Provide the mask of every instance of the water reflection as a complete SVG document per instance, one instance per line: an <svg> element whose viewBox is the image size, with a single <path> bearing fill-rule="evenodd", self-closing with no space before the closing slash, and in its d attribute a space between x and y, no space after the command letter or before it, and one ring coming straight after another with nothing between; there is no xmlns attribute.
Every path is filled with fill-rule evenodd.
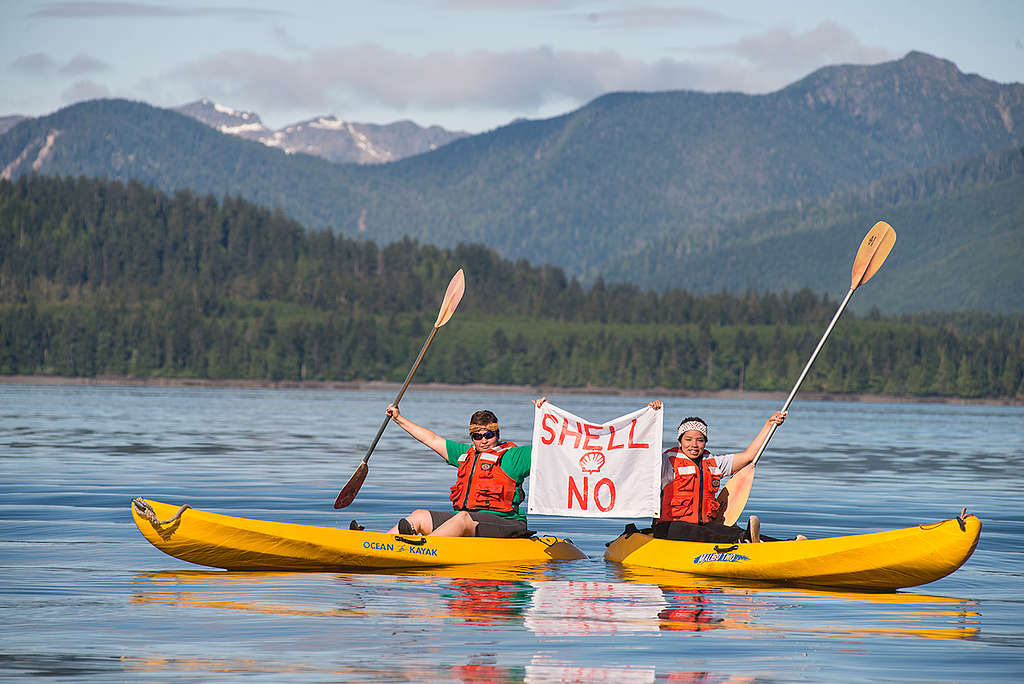
<svg viewBox="0 0 1024 684"><path fill-rule="evenodd" d="M616 632L658 632L657 614L667 606L659 587L653 585L591 581L564 580L534 583L534 600L526 614L524 624L527 629L540 636L581 636L590 634Z"/></svg>
<svg viewBox="0 0 1024 684"><path fill-rule="evenodd" d="M562 663L553 653L537 653L525 667L502 667L484 657L462 666L452 668L451 672L464 684L507 684L511 682L522 682L528 684L536 684L574 682L601 682L631 684L640 684L658 681L681 683L732 684L755 681L753 677L740 677L701 671L684 671L658 672L655 667L646 665L605 667L595 667Z"/></svg>
<svg viewBox="0 0 1024 684"><path fill-rule="evenodd" d="M357 666L326 668L316 667L306 663L244 658L157 658L123 657L119 663L124 672L142 673L147 672L202 674L328 674L341 677L346 681L455 681L464 684L536 684L574 682L601 682L629 684L640 684L658 681L698 684L737 684L754 681L755 677L741 677L698 671L657 672L654 666L591 667L561 663L549 654L537 654L524 666L509 666L496 663L494 656L473 657L467 664L449 666L427 663L410 664L392 663L385 667Z"/></svg>
<svg viewBox="0 0 1024 684"><path fill-rule="evenodd" d="M617 568L621 581L658 586L671 607L659 614L663 621L662 629L679 629L694 631L711 628L750 629L815 633L822 635L856 635L864 637L942 639L971 639L977 637L981 615L974 600L903 592L862 592L821 588L805 588L765 583L713 579L673 572L644 569ZM864 603L878 604L868 613L857 606ZM787 619L787 610L799 617L795 624ZM845 624L841 621L846 612L852 621Z"/></svg>
<svg viewBox="0 0 1024 684"><path fill-rule="evenodd" d="M709 588L660 586L660 589L670 605L658 613L660 630L695 632L711 629L727 627L736 627L745 622L749 623L749 612L730 620L716 613L711 594L714 590Z"/></svg>
<svg viewBox="0 0 1024 684"><path fill-rule="evenodd" d="M405 573L243 573L215 571L157 572L134 576L132 603L173 605L277 615L310 616L379 621L389 619L410 622L451 621L472 627L520 629L539 637L580 637L620 633L697 632L712 630L770 633L796 633L843 637L960 640L977 638L981 616L973 600L913 593L873 593L790 587L707 579L669 572L619 569L616 581L552 579L543 566L493 567L428 568ZM875 604L870 610L864 610L863 603Z"/></svg>
<svg viewBox="0 0 1024 684"><path fill-rule="evenodd" d="M589 667L580 665L562 664L551 654L539 654L534 656L530 663L526 666L523 681L532 684L551 682L601 682L635 684L654 682L657 675L656 668L652 666ZM676 679L684 673L671 673L660 678L669 681L708 681L704 679Z"/></svg>
<svg viewBox="0 0 1024 684"><path fill-rule="evenodd" d="M452 617L464 620L468 624L493 625L506 620L521 621L532 603L533 586L529 582L501 580L465 578L453 578L441 588L446 599L449 612Z"/></svg>
<svg viewBox="0 0 1024 684"><path fill-rule="evenodd" d="M121 657L120 665L124 672L149 672L203 674L327 674L343 677L345 681L437 681L448 680L469 684L540 684L560 682L601 682L629 684L640 684L660 681L684 684L737 684L754 681L755 677L744 677L700 671L676 671L660 673L652 665L596 667L562 663L550 653L535 654L526 666L510 666L498 664L494 655L473 656L467 664L448 666L429 663L406 664L393 662L384 667L358 666L323 668L306 663L267 659L237 658L161 658Z"/></svg>

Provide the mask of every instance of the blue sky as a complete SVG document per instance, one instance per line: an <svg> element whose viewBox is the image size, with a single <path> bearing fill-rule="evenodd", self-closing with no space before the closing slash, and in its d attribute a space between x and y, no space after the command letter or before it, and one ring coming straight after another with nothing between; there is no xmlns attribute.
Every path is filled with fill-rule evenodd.
<svg viewBox="0 0 1024 684"><path fill-rule="evenodd" d="M329 113L353 122L384 123L402 119L477 133L521 117L544 118L569 111L606 92L686 89L770 93L826 64L872 64L901 57L916 49L953 61L963 71L1004 83L1024 81L1024 1L875 1L731 0L675 2L648 0L425 0L235 2L231 0L110 2L4 0L0 7L0 114L45 115L74 102L101 97L124 97L168 108L206 97L229 106L258 113L271 129Z"/></svg>

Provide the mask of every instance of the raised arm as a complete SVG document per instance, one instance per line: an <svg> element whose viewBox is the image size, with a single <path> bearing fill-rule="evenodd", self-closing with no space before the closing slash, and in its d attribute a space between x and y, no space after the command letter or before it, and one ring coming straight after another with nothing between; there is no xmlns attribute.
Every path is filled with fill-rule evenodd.
<svg viewBox="0 0 1024 684"><path fill-rule="evenodd" d="M391 404L386 408L386 413L391 419L395 423L416 439L434 451L443 458L447 459L446 440L429 429L415 423L402 415L397 406Z"/></svg>
<svg viewBox="0 0 1024 684"><path fill-rule="evenodd" d="M732 472L734 473L747 465L752 461L760 446L768 436L773 424L780 425L784 422L787 412L774 412L768 419L758 434L748 446L745 450L734 455L733 468Z"/></svg>

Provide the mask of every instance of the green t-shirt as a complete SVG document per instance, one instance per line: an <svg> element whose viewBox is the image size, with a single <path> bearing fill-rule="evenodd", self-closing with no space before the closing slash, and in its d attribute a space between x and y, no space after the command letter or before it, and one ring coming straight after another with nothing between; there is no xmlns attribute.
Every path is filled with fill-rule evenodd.
<svg viewBox="0 0 1024 684"><path fill-rule="evenodd" d="M525 493L522 486L524 479L529 475L532 461L532 445L511 447L502 454L500 462L500 469L516 482L516 491L513 499L514 509L506 513L495 511L488 511L499 516L526 522L526 515L520 512L520 505L525 498ZM446 439L447 462L454 467L459 467L458 458L472 449L472 445L461 443Z"/></svg>

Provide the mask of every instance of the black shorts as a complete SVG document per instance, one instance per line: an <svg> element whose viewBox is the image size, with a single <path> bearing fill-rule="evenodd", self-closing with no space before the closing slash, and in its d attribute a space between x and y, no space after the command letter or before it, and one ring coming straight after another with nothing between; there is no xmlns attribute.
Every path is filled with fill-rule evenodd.
<svg viewBox="0 0 1024 684"><path fill-rule="evenodd" d="M477 522L476 537L503 538L515 538L532 536L534 532L527 529L526 522L507 518L486 511L469 512L471 519ZM430 510L434 530L459 512L456 511L436 511Z"/></svg>
<svg viewBox="0 0 1024 684"><path fill-rule="evenodd" d="M664 521L654 523L652 533L655 538L670 540L721 543L737 543L750 541L750 535L748 530L735 525L729 526L716 522L711 522L700 524L681 521ZM777 539L760 534L761 541L778 541Z"/></svg>
<svg viewBox="0 0 1024 684"><path fill-rule="evenodd" d="M684 541L730 543L737 543L750 540L745 530L735 525L727 526L719 523L711 522L702 525L683 521L665 521L654 523L653 528L653 536L660 539Z"/></svg>

